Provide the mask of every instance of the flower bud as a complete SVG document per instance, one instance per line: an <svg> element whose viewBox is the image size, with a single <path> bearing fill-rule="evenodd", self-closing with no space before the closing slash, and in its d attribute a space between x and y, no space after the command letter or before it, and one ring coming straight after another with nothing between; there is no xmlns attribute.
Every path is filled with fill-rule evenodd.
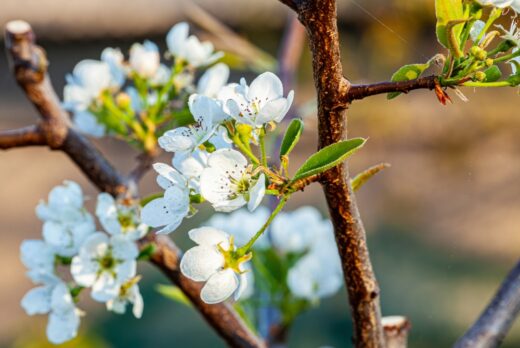
<svg viewBox="0 0 520 348"><path fill-rule="evenodd" d="M477 71L474 76L476 80L481 82L485 80L486 79L486 75L485 73L481 71Z"/></svg>
<svg viewBox="0 0 520 348"><path fill-rule="evenodd" d="M485 65L488 67L490 67L494 64L494 60L490 58L487 58L485 61Z"/></svg>
<svg viewBox="0 0 520 348"><path fill-rule="evenodd" d="M486 59L487 57L487 52L481 48L477 46L473 46L470 50L471 55L472 55L478 60L482 61Z"/></svg>
<svg viewBox="0 0 520 348"><path fill-rule="evenodd" d="M145 78L149 78L154 77L160 65L160 57L159 52L157 46L153 43L146 40L144 44L137 43L133 44L130 50L130 58L129 60L131 68L140 76Z"/></svg>
<svg viewBox="0 0 520 348"><path fill-rule="evenodd" d="M127 93L123 92L122 92L118 94L117 93L116 99L117 100L115 100L118 107L122 109L127 109L131 104L131 98Z"/></svg>

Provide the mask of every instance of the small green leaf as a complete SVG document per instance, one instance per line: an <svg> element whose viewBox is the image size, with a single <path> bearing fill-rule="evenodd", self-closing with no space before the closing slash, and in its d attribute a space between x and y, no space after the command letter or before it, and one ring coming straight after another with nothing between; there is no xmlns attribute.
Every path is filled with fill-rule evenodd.
<svg viewBox="0 0 520 348"><path fill-rule="evenodd" d="M293 119L287 128L281 144L280 151L280 158L289 154L293 149L298 142L302 133L304 128L304 124L302 120L298 119Z"/></svg>
<svg viewBox="0 0 520 348"><path fill-rule="evenodd" d="M394 82L407 81L416 79L420 77L424 71L430 67L430 61L423 64L412 64L406 65L397 70L391 77L391 81ZM400 95L402 92L392 92L387 94L387 99L392 99Z"/></svg>
<svg viewBox="0 0 520 348"><path fill-rule="evenodd" d="M484 72L486 76L484 82L494 82L500 79L502 75L502 73L498 66L494 65L484 71Z"/></svg>
<svg viewBox="0 0 520 348"><path fill-rule="evenodd" d="M379 164L371 167L360 173L354 177L351 181L351 185L353 190L356 191L370 179L378 173L384 169L390 167L390 164L386 163L381 163Z"/></svg>
<svg viewBox="0 0 520 348"><path fill-rule="evenodd" d="M362 138L355 138L339 142L325 147L320 150L308 158L304 164L297 170L291 182L294 182L308 177L314 175L322 173L329 169L338 165L357 150L363 146L366 140Z"/></svg>
<svg viewBox="0 0 520 348"><path fill-rule="evenodd" d="M182 291L176 286L160 284L156 286L156 290L161 294L167 298L171 299L177 302L185 305L189 307L193 306L192 305L190 301Z"/></svg>
<svg viewBox="0 0 520 348"><path fill-rule="evenodd" d="M462 0L435 0L435 7L437 20L436 27L436 32L437 38L440 44L449 49L450 48L449 37L447 26L450 21L454 21L461 20L465 19L463 7ZM463 25L457 25L457 27L453 29L453 34L458 40L463 27Z"/></svg>

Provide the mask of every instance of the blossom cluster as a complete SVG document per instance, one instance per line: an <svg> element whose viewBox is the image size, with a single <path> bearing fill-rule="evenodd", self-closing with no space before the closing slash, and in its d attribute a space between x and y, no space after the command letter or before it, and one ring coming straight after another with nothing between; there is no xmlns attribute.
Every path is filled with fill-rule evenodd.
<svg viewBox="0 0 520 348"><path fill-rule="evenodd" d="M84 207L84 197L80 186L74 182L66 181L63 185L57 186L51 190L47 202L40 202L36 209L37 216L43 221L43 240L25 240L21 246L21 259L27 270L27 275L37 286L28 292L21 301L22 306L29 315L48 314L47 336L50 341L59 344L76 337L83 311L76 307L81 292L86 288L90 288L92 299L106 304L107 309L116 313L124 313L128 303L132 304L134 316L140 318L143 310L143 302L137 283L140 277L136 275L136 260L139 254L136 241L147 233L148 227L140 222L138 208L132 201L117 201L105 192L98 195L96 210L96 216L106 233L97 231L93 216Z"/></svg>
<svg viewBox="0 0 520 348"><path fill-rule="evenodd" d="M189 34L188 24L183 22L176 25L167 34L166 41L168 49L166 56L173 61L170 66L162 62L158 46L154 43L148 40L143 43L136 43L131 46L127 60L119 48L104 48L99 61L90 59L79 62L66 78L67 83L64 89L64 107L72 113L75 127L80 131L94 137L100 137L107 134L119 137L150 153L155 151L156 139L162 132L162 127L175 121L175 115L184 113L184 99L195 90L204 94L211 94L214 88L211 84L215 82L214 75L218 75L217 79L226 76L229 72L226 66L218 65L208 71L201 79L197 88L192 84L196 69L213 63L222 56L222 52L215 52L212 44L208 42L200 42L197 37ZM180 106L176 105L175 100L179 100Z"/></svg>

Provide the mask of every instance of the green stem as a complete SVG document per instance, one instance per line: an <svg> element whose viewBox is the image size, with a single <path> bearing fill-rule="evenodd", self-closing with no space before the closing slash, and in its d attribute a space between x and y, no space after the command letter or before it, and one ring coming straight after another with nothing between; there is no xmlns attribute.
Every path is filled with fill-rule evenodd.
<svg viewBox="0 0 520 348"><path fill-rule="evenodd" d="M520 56L520 50L517 50L516 52L508 54L508 55L501 56L497 58L494 59L494 62L501 62L509 60L517 57Z"/></svg>
<svg viewBox="0 0 520 348"><path fill-rule="evenodd" d="M241 247L237 251L237 255L240 257L250 252L253 246L256 241L265 231L279 212L281 211L287 202L289 196L283 196L274 210L271 214L268 219L256 234L250 239L248 243Z"/></svg>
<svg viewBox="0 0 520 348"><path fill-rule="evenodd" d="M238 133L235 133L232 137L233 142L237 145L237 146L246 156L250 158L251 161L255 164L260 164L260 162L257 157L253 154L251 150L246 147L240 139Z"/></svg>
<svg viewBox="0 0 520 348"><path fill-rule="evenodd" d="M472 81L468 81L463 84L463 86L470 87L483 87L487 88L488 87L508 87L512 84L508 81L485 82Z"/></svg>
<svg viewBox="0 0 520 348"><path fill-rule="evenodd" d="M265 145L265 128L262 128L260 131L259 138L259 142L261 153L261 162L263 166L268 167L267 160L266 150Z"/></svg>

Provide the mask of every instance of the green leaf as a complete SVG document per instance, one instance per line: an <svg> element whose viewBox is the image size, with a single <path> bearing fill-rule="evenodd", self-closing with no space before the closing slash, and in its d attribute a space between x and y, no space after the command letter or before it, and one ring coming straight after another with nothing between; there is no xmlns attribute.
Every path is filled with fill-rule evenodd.
<svg viewBox="0 0 520 348"><path fill-rule="evenodd" d="M370 179L378 173L384 169L390 167L390 164L386 163L381 163L379 164L371 167L360 173L354 177L351 181L351 185L353 190L356 191Z"/></svg>
<svg viewBox="0 0 520 348"><path fill-rule="evenodd" d="M355 138L339 142L325 147L320 150L308 158L304 164L299 168L291 182L294 182L298 180L304 179L310 176L322 173L338 165L357 150L363 146L366 140L362 138Z"/></svg>
<svg viewBox="0 0 520 348"><path fill-rule="evenodd" d="M437 38L440 44L447 48L450 48L448 28L447 27L449 22L452 21L462 20L465 19L463 8L462 0L435 0L435 7L437 20L436 27L436 32ZM453 28L453 34L458 40L460 36L463 26L461 25L457 25L456 28Z"/></svg>
<svg viewBox="0 0 520 348"><path fill-rule="evenodd" d="M502 75L502 73L498 66L494 65L484 71L484 72L486 76L484 82L494 82L500 79Z"/></svg>
<svg viewBox="0 0 520 348"><path fill-rule="evenodd" d="M298 119L293 119L287 128L282 141L280 149L280 158L288 155L293 149L298 142L302 133L304 128L304 124L302 120Z"/></svg>
<svg viewBox="0 0 520 348"><path fill-rule="evenodd" d="M396 82L413 80L419 78L425 70L429 68L431 60L429 62L422 64L412 64L406 65L397 70L392 76L391 79L392 82ZM400 95L402 92L392 92L387 94L387 99L392 99Z"/></svg>
<svg viewBox="0 0 520 348"><path fill-rule="evenodd" d="M161 294L167 298L171 299L177 302L185 305L189 307L193 306L192 305L190 301L182 291L176 286L160 284L156 286L156 290Z"/></svg>

